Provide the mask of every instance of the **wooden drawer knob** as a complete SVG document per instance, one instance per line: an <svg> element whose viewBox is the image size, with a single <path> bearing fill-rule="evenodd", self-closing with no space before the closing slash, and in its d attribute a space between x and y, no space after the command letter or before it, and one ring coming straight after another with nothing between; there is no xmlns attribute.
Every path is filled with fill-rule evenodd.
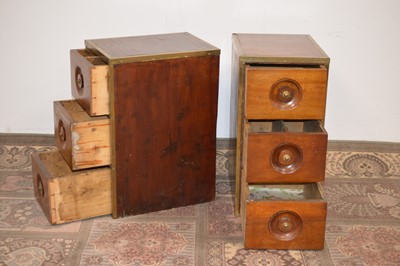
<svg viewBox="0 0 400 266"><path fill-rule="evenodd" d="M296 107L300 101L302 97L302 90L298 82L294 80L288 79L282 79L272 85L270 92L270 99L273 105L277 108L283 110L290 110Z"/></svg>
<svg viewBox="0 0 400 266"><path fill-rule="evenodd" d="M84 80L81 68L78 65L75 69L75 85L77 89L78 93L78 94L82 96L84 87Z"/></svg>
<svg viewBox="0 0 400 266"><path fill-rule="evenodd" d="M285 143L277 146L272 150L270 158L271 158L271 164L274 170L284 174L290 174L298 170L302 163L303 159L302 153L301 149L297 146L293 144L289 143Z"/></svg>
<svg viewBox="0 0 400 266"><path fill-rule="evenodd" d="M66 139L67 141L66 132L63 121L60 119L58 123L58 138L62 148L65 149L66 145Z"/></svg>
<svg viewBox="0 0 400 266"><path fill-rule="evenodd" d="M290 240L295 238L300 232L302 228L302 221L299 215L294 212L290 211L282 211L277 213L272 216L269 222L269 229L272 235L273 235L279 239L284 240Z"/></svg>
<svg viewBox="0 0 400 266"><path fill-rule="evenodd" d="M44 197L45 193L45 192L42 179L40 174L37 174L36 179L37 183L36 181L38 196L40 197Z"/></svg>

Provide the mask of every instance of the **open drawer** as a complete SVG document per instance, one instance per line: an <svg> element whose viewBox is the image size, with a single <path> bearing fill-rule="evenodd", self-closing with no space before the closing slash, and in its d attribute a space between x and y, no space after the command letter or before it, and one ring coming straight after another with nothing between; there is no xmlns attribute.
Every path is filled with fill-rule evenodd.
<svg viewBox="0 0 400 266"><path fill-rule="evenodd" d="M78 170L110 165L111 157L110 119L106 116L99 116L93 117L89 116L75 100L66 100L62 101L56 101L53 103L54 111L54 122L55 142L57 147L65 160L72 170Z"/></svg>
<svg viewBox="0 0 400 266"><path fill-rule="evenodd" d="M70 51L71 69L71 90L74 97L87 113L91 116L97 116L106 115L110 114L109 105L108 76L109 66L97 56L93 54L87 49L76 49Z"/></svg>
<svg viewBox="0 0 400 266"><path fill-rule="evenodd" d="M297 121L289 121L277 120L279 121L247 122L245 126L244 151L243 167L247 177L247 182L252 183L288 183L316 182L324 180L327 146L327 133L319 121L315 120Z"/></svg>
<svg viewBox="0 0 400 266"><path fill-rule="evenodd" d="M89 218L104 215L111 214L112 210L111 185L111 169L108 167L101 167L89 170L73 172L58 151L35 153L32 156L32 169L34 193L37 200L51 224L60 224Z"/></svg>
<svg viewBox="0 0 400 266"><path fill-rule="evenodd" d="M320 189L317 183L309 184L283 185L251 185L246 187L242 192L244 208L243 221L245 236L245 248L252 249L312 249L314 250L323 249L324 245L327 204L322 198Z"/></svg>
<svg viewBox="0 0 400 266"><path fill-rule="evenodd" d="M325 115L325 106L327 90L327 82L328 72L325 66L321 65L289 66L278 66L246 65L246 73L245 114L246 119L323 119Z"/></svg>

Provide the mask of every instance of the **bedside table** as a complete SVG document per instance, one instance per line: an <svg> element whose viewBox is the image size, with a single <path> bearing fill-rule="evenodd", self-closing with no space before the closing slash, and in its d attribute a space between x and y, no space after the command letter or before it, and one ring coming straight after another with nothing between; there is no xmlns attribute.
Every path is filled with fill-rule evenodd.
<svg viewBox="0 0 400 266"><path fill-rule="evenodd" d="M322 249L324 245L327 203L324 201L319 182L324 180L327 145L327 133L324 127L329 58L309 35L249 34L233 34L232 87L233 106L237 107L237 121L232 121L237 127L236 189L235 214L241 215L244 234L244 247L254 249Z"/></svg>

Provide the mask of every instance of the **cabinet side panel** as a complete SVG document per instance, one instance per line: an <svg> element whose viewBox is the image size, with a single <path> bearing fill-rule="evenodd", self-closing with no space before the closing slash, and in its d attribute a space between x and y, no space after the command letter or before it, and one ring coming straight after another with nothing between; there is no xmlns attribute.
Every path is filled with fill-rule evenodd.
<svg viewBox="0 0 400 266"><path fill-rule="evenodd" d="M232 58L231 81L231 107L230 116L230 136L236 138L236 149L235 172L236 177L235 180L235 204L234 211L236 216L239 216L240 212L241 184L241 172L242 150L242 138L243 134L242 131L243 127L242 123L243 111L243 101L244 79L244 63L240 62L240 57L242 53L239 40L235 34L232 37Z"/></svg>
<svg viewBox="0 0 400 266"><path fill-rule="evenodd" d="M219 56L195 57L124 64L114 66L114 119L115 149L115 186L116 208L114 215L119 217L150 212L209 201L215 198L216 136L216 127L218 92Z"/></svg>

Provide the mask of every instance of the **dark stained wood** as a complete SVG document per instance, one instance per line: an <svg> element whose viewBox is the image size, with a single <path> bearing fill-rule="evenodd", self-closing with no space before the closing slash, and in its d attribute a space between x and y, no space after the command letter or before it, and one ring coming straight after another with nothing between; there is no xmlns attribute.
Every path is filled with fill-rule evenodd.
<svg viewBox="0 0 400 266"><path fill-rule="evenodd" d="M309 35L267 34L234 34L237 38L237 40L240 44L243 57L258 57L258 61L261 57L273 59L284 58L289 62L291 58L300 58L303 62L310 58L316 61L321 60L329 60L328 56L325 53Z"/></svg>
<svg viewBox="0 0 400 266"><path fill-rule="evenodd" d="M136 36L89 40L85 41L86 46L94 52L103 55L105 60L111 64L116 64L152 60L164 58L164 59L191 56L207 55L212 54L216 55L220 53L219 49L196 37L187 32L173 33L153 35Z"/></svg>
<svg viewBox="0 0 400 266"><path fill-rule="evenodd" d="M246 226L244 247L250 249L306 249L319 250L324 248L325 231L327 203L322 200L296 201L283 201L276 200L272 201L248 201L246 208ZM288 212L296 214L299 218L300 222L293 222L294 231L297 227L301 227L293 239L281 239L273 234L279 231L275 228L270 228L269 224L274 216L281 212Z"/></svg>
<svg viewBox="0 0 400 266"><path fill-rule="evenodd" d="M327 69L323 66L319 66L315 68L299 67L256 67L246 66L246 72L245 115L246 119L324 119L325 115L325 107L327 91L327 77L328 79ZM298 97L298 102L289 109L285 109L285 104L277 105L281 102L277 99L274 100L274 96L278 97L277 95L280 86L283 91L286 87L285 82L277 83L285 80L297 83L299 88Z"/></svg>
<svg viewBox="0 0 400 266"><path fill-rule="evenodd" d="M238 97L230 101L233 106L230 110L237 110L237 122L232 124L236 125L237 148L236 153L236 185L235 214L239 215L243 206L241 198L241 189L246 186L240 183L244 181L241 176L244 168L243 163L244 141L244 124L248 118L245 117L246 106L245 105L247 89L247 76L249 68L257 68L257 66L273 66L283 69L284 67L295 68L300 65L314 67L323 65L326 69L321 68L315 76L317 76L317 91L312 92L314 100L307 100L312 104L310 111L303 110L307 117L302 117L298 111L288 110L268 113L272 109L269 100L269 96L265 89L264 82L268 79L268 75L267 71L260 71L260 75L265 75L264 80L261 76L255 77L255 81L262 87L256 89L257 95L253 98L257 104L254 108L258 109L259 113L249 119L319 119L323 122L325 117L326 85L326 81L321 88L321 77L327 77L330 59L314 40L308 35L272 34L256 34L234 33L232 36L232 65L232 97ZM263 98L265 103L260 103L260 94ZM306 77L303 77L306 83L310 84ZM309 87L312 89L306 91L311 92L314 88ZM320 73L326 71L326 75ZM247 107L253 104L247 103ZM272 114L275 116L268 116Z"/></svg>
<svg viewBox="0 0 400 266"><path fill-rule="evenodd" d="M254 122L251 128L247 123L245 139L247 144L244 150L244 163L247 173L247 181L250 183L288 183L316 182L323 181L325 177L325 169L327 146L327 134L318 121L309 121L305 122L288 122L282 123L283 128L276 130L272 127L274 123L268 123ZM311 124L318 124L318 127L314 126L306 127ZM264 124L268 124L273 128L268 128ZM287 161L283 160L287 157ZM297 126L301 128L294 128Z"/></svg>
<svg viewBox="0 0 400 266"><path fill-rule="evenodd" d="M115 177L114 184L116 207L112 212L115 217L144 213L209 201L214 199L215 195L216 126L218 93L219 55L203 56L121 64L114 66L114 109L112 113L114 121L115 155Z"/></svg>
<svg viewBox="0 0 400 266"><path fill-rule="evenodd" d="M323 127L325 116L326 90L329 64L329 58L309 35L247 34L233 34L232 80L234 96L238 98L231 101L237 109L237 128L236 189L235 214L241 216L244 239L244 247L250 249L322 249L324 244L327 204L317 191L318 181L324 180L326 153L327 135ZM292 193L293 186L303 188Z"/></svg>

